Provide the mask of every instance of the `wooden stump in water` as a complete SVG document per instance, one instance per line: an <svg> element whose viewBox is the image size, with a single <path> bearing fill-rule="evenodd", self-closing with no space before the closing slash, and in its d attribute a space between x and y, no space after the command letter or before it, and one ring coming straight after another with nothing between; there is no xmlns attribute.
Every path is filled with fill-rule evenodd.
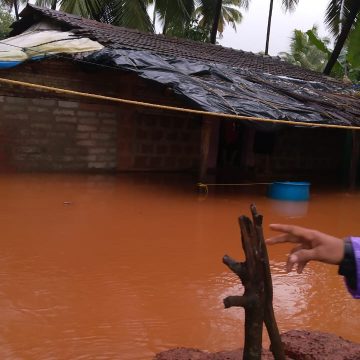
<svg viewBox="0 0 360 360"><path fill-rule="evenodd" d="M271 275L268 256L263 234L262 225L263 216L258 214L255 206L251 204L252 222L247 216L241 216L239 220L242 244L246 259L244 262L238 262L225 254L223 261L240 279L245 289L243 296L230 296L224 299L225 308L236 306L240 306L244 308L245 312L245 339L243 357L244 360L256 360L261 359L263 322L265 323L271 343L271 350L274 356L275 360L285 360L283 347L273 311L273 292Z"/></svg>

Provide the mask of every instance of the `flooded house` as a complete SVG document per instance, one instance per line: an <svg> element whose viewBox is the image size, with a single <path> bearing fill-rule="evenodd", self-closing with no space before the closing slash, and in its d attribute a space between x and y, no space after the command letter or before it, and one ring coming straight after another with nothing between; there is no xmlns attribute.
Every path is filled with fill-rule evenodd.
<svg viewBox="0 0 360 360"><path fill-rule="evenodd" d="M113 26L52 10L28 5L21 14L21 19L13 24L10 38L1 44L3 54L0 64L0 169L4 171L87 172L159 171L164 172L190 172L202 180L213 173L219 179L261 181L279 179L305 179L339 183L350 177L352 182L356 180L358 152L358 137L353 129L359 126L360 104L358 94L349 85L314 72L297 67L275 58L193 41L166 37Z"/></svg>
<svg viewBox="0 0 360 360"><path fill-rule="evenodd" d="M1 255L0 308L2 317L0 359L148 359L169 348L184 346L213 352L236 349L243 345L243 310L223 310L223 298L240 290L238 278L225 270L221 258L226 253L242 257L236 220L239 215L248 213L250 203L256 203L264 217L264 236L271 236L267 224L289 222L326 232L338 237L360 233L360 193L314 188L311 201L283 202L263 196L263 186L227 187L222 192L194 193L194 177L203 180L215 176L217 181L266 182L276 179L313 180L339 183L350 176L355 180L358 155L359 97L355 89L334 79L287 64L279 59L211 45L130 30L27 4L8 39L0 42L0 139ZM360 342L359 322L360 302L352 299L334 268L315 263L308 266L304 274L284 275L286 245L270 249L276 318L282 332L299 329L332 333L355 342ZM271 345L264 336L264 349Z"/></svg>

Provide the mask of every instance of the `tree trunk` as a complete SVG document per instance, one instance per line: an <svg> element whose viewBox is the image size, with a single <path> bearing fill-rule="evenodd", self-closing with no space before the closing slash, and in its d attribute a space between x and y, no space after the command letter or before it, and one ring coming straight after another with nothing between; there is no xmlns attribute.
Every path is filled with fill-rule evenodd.
<svg viewBox="0 0 360 360"><path fill-rule="evenodd" d="M156 17L156 0L154 4L153 17L152 21L153 25L154 31L156 33L155 29Z"/></svg>
<svg viewBox="0 0 360 360"><path fill-rule="evenodd" d="M166 35L168 27L168 22L165 18L163 27L162 32L163 33L161 34Z"/></svg>
<svg viewBox="0 0 360 360"><path fill-rule="evenodd" d="M214 21L213 24L211 32L210 41L213 44L217 43L216 42L216 37L218 29L218 26L220 18L222 7L222 0L217 0L215 11Z"/></svg>
<svg viewBox="0 0 360 360"><path fill-rule="evenodd" d="M243 262L238 262L226 255L224 256L223 261L240 279L245 289L244 296L230 296L224 299L224 304L225 308L236 306L244 307L245 311L245 340L244 345L243 360L261 360L262 344L262 335L263 323L265 323L271 343L271 350L275 360L285 360L285 356L283 347L276 322L273 307L273 292L269 261L262 228L263 216L257 213L256 207L252 204L251 209L253 221L245 216L240 216L239 221L241 232L241 238L246 260Z"/></svg>
<svg viewBox="0 0 360 360"><path fill-rule="evenodd" d="M268 55L269 45L270 36L271 24L272 19L273 5L273 0L270 0L269 16L268 19L267 34L266 38L265 55Z"/></svg>
<svg viewBox="0 0 360 360"><path fill-rule="evenodd" d="M336 42L335 47L333 51L323 72L326 75L330 75L331 71L337 60L348 36L357 16L360 11L360 1L355 1L349 15L345 23L342 27L341 32Z"/></svg>
<svg viewBox="0 0 360 360"><path fill-rule="evenodd" d="M19 16L18 5L18 0L14 0L13 4L14 8L15 16L16 16L16 20L19 20Z"/></svg>

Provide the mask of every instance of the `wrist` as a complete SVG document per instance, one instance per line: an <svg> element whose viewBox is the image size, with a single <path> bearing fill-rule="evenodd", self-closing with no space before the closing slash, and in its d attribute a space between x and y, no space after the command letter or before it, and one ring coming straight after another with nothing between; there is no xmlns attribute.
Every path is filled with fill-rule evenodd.
<svg viewBox="0 0 360 360"><path fill-rule="evenodd" d="M356 277L354 278L355 273L356 275L356 264L354 251L350 237L344 241L344 246L343 250L344 252L343 258L339 264L338 274L343 276L346 278L350 288L352 288L356 287Z"/></svg>

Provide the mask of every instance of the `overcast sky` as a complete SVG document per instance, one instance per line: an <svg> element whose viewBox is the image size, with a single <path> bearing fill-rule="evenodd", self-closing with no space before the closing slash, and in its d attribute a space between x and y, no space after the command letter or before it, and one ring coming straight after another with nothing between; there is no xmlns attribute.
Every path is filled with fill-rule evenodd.
<svg viewBox="0 0 360 360"><path fill-rule="evenodd" d="M293 30L298 29L305 31L311 28L315 23L319 28L319 34L326 37L328 34L324 25L325 9L330 0L300 0L296 10L292 13L284 13L281 4L282 0L274 0L274 4L272 24L269 51L270 55L277 55L280 51L289 51L289 45ZM224 46L255 52L264 51L265 45L268 14L270 0L252 0L248 11L242 9L243 17L241 24L237 26L237 33L230 27L226 28L223 34L223 38L219 39L219 43Z"/></svg>

